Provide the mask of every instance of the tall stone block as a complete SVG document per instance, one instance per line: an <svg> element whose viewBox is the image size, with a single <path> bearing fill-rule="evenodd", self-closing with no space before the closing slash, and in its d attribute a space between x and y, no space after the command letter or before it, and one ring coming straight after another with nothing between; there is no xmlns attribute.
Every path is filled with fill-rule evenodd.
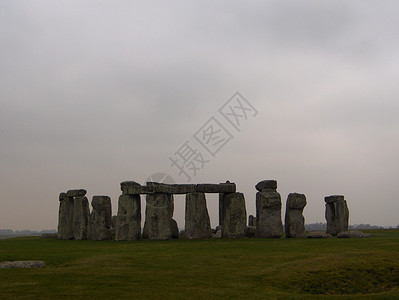
<svg viewBox="0 0 399 300"><path fill-rule="evenodd" d="M194 193L189 193L186 195L185 218L185 237L189 239L202 239L211 238L212 236L211 228L210 224L210 220L207 208L205 194L201 192L196 192Z"/></svg>
<svg viewBox="0 0 399 300"><path fill-rule="evenodd" d="M246 224L247 216L245 204L245 199L243 194L238 192L234 193L228 193L220 195L221 199L221 217L222 237L229 238L240 238L245 237Z"/></svg>
<svg viewBox="0 0 399 300"><path fill-rule="evenodd" d="M76 197L75 196L74 201L73 226L73 231L74 239L77 240L87 240L88 236L88 223L90 214L89 203L87 197Z"/></svg>
<svg viewBox="0 0 399 300"><path fill-rule="evenodd" d="M61 193L59 197L60 204L59 205L58 231L58 238L64 240L70 240L74 238L73 222L74 210L74 200L72 197L68 197L66 193Z"/></svg>
<svg viewBox="0 0 399 300"><path fill-rule="evenodd" d="M256 197L256 236L262 238L280 238L283 232L283 227L281 217L281 197L279 193L273 189L264 189L263 192L257 192Z"/></svg>
<svg viewBox="0 0 399 300"><path fill-rule="evenodd" d="M145 223L143 233L143 238L147 238L151 240L166 240L172 238L172 220L174 204L173 203L173 195L164 193L155 193L151 194L147 194L146 198L146 202Z"/></svg>
<svg viewBox="0 0 399 300"><path fill-rule="evenodd" d="M334 236L341 232L348 231L349 212L346 200L344 200L344 196L338 195L331 196L325 197L326 207L325 215L327 222L327 228L326 232Z"/></svg>
<svg viewBox="0 0 399 300"><path fill-rule="evenodd" d="M306 238L305 227L305 221L303 215L303 210L307 203L306 201L306 197L304 194L294 193L289 193L286 204L285 225L285 232L287 238Z"/></svg>
<svg viewBox="0 0 399 300"><path fill-rule="evenodd" d="M118 211L116 219L115 228L115 241L127 241L136 240L140 239L141 233L141 204L140 195L130 195L124 194L119 197L118 206Z"/></svg>
<svg viewBox="0 0 399 300"><path fill-rule="evenodd" d="M112 216L111 211L111 201L110 197L106 196L93 196L92 203L92 211L90 215L89 222L89 240L112 240L111 225L111 220Z"/></svg>

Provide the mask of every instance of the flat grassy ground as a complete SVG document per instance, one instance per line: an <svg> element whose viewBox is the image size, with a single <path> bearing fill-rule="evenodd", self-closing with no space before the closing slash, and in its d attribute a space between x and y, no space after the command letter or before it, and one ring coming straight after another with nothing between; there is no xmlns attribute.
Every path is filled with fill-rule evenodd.
<svg viewBox="0 0 399 300"><path fill-rule="evenodd" d="M247 299L317 299L321 298L332 299L399 299L399 229L370 231L374 237L365 239L242 239L238 240L216 239L197 241L182 240L125 242L103 241L63 241L55 239L41 239L37 237L31 237L0 240L0 261L25 260L44 260L47 266L42 269L0 269L0 299L92 299Z"/></svg>

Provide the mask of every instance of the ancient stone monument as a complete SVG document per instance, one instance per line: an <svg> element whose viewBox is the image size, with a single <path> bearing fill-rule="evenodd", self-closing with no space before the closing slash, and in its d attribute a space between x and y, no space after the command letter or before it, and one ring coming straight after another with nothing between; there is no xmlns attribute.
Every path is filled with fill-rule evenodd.
<svg viewBox="0 0 399 300"><path fill-rule="evenodd" d="M256 195L256 236L262 238L280 238L283 232L283 227L281 217L281 197L277 190L277 182L274 180L265 180L258 183L255 187L258 191Z"/></svg>
<svg viewBox="0 0 399 300"><path fill-rule="evenodd" d="M88 236L88 222L90 213L89 204L87 197L83 196L77 196L79 197L74 197L74 206L73 223L73 227L74 239L77 240L87 240Z"/></svg>
<svg viewBox="0 0 399 300"><path fill-rule="evenodd" d="M141 235L141 202L140 195L126 195L122 194L119 198L118 205L118 211L116 220L115 225L115 241L127 241L136 240L140 239Z"/></svg>
<svg viewBox="0 0 399 300"><path fill-rule="evenodd" d="M304 223L303 210L307 203L306 200L306 196L302 194L296 193L289 193L286 204L285 225L285 232L287 238L305 238L306 236L305 227Z"/></svg>
<svg viewBox="0 0 399 300"><path fill-rule="evenodd" d="M205 196L205 193L199 192L195 192L186 194L185 219L185 237L189 239L200 239L211 238L212 236L209 214L208 213Z"/></svg>
<svg viewBox="0 0 399 300"><path fill-rule="evenodd" d="M174 202L173 194L187 194L186 199L186 229L183 234L188 238L206 238L212 236L210 225L209 216L206 207L205 193L235 193L236 187L234 183L209 184L165 184L153 182L148 182L143 186L133 181L121 182L121 187L123 195L135 195L146 194L146 203L145 222L143 230L143 238L155 240L163 240L178 237L178 227L176 222L173 218ZM241 196L237 195L228 197L239 197L235 200L230 200L231 203L240 202L244 204L244 224L246 220L245 203L242 193ZM226 228L229 228L227 223ZM231 228L235 227L232 224Z"/></svg>
<svg viewBox="0 0 399 300"><path fill-rule="evenodd" d="M88 201L86 197L84 197L86 194L86 190L82 189L78 189L76 190L70 190L66 193L61 193L59 197L60 203L59 210L58 233L58 238L68 240L73 239L80 240L87 239L87 229L89 212Z"/></svg>
<svg viewBox="0 0 399 300"><path fill-rule="evenodd" d="M335 195L331 196L325 197L326 208L325 215L327 222L327 228L326 232L334 236L341 232L348 231L349 210L348 209L346 200L344 200L344 196L340 195Z"/></svg>
<svg viewBox="0 0 399 300"><path fill-rule="evenodd" d="M222 237L227 238L240 238L245 237L246 223L247 215L245 205L245 199L243 194L238 192L234 193L226 193L220 194L219 201L219 207L221 211L221 218L220 223L222 231Z"/></svg>
<svg viewBox="0 0 399 300"><path fill-rule="evenodd" d="M110 197L106 196L93 196L92 203L92 211L89 218L88 234L89 240L112 240L111 227L111 220L112 216L111 211L111 201Z"/></svg>

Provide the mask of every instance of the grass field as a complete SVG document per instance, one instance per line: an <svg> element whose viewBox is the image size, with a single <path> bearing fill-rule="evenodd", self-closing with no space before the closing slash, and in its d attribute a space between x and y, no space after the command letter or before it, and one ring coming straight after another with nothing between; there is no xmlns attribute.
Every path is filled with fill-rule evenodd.
<svg viewBox="0 0 399 300"><path fill-rule="evenodd" d="M216 239L197 241L181 240L125 242L103 241L66 241L31 237L0 240L0 261L25 260L44 260L47 268L39 269L0 269L0 298L5 299L123 299L291 299L399 299L399 229L371 231L373 237L365 239L247 239L234 240Z"/></svg>

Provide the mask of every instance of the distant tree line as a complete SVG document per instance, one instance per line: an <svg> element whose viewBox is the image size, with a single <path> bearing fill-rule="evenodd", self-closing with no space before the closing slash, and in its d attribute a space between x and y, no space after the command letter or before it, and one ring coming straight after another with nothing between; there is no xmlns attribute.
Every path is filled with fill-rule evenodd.
<svg viewBox="0 0 399 300"><path fill-rule="evenodd" d="M353 225L349 225L349 229L352 230L359 230L378 229L383 229L387 227L385 227L367 224L355 224ZM327 223L326 225L326 223L318 222L320 223L315 223L305 224L305 227L306 231L326 230ZM399 225L396 227L399 228Z"/></svg>
<svg viewBox="0 0 399 300"><path fill-rule="evenodd" d="M40 235L44 233L54 233L58 232L54 229L50 230L35 231L29 230L18 230L14 231L10 229L0 229L0 235L13 236L19 236L36 235Z"/></svg>

